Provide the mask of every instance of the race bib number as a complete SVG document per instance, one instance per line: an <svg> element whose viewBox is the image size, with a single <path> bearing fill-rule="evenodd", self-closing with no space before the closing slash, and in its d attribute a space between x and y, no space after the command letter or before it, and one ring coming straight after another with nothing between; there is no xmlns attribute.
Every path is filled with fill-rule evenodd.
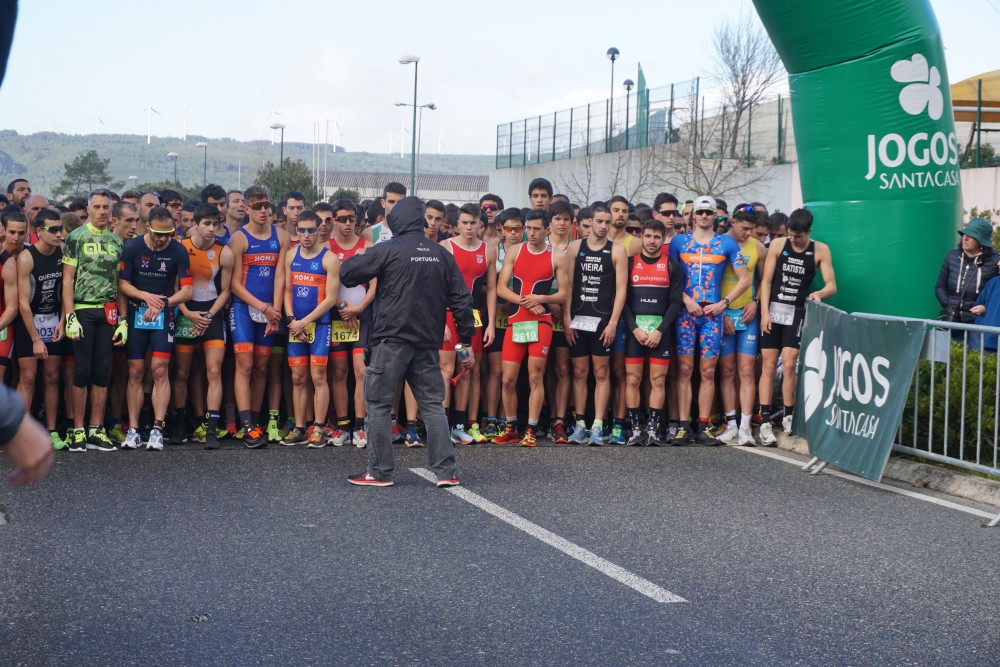
<svg viewBox="0 0 1000 667"><path fill-rule="evenodd" d="M746 330L747 326L742 320L743 309L726 309L724 314L733 321L735 330L740 331Z"/></svg>
<svg viewBox="0 0 1000 667"><path fill-rule="evenodd" d="M475 328L481 328L483 325L480 312L478 309L473 309L474 323Z"/></svg>
<svg viewBox="0 0 1000 667"><path fill-rule="evenodd" d="M107 303L104 307L105 314L107 323L113 326L118 325L118 312L116 303Z"/></svg>
<svg viewBox="0 0 1000 667"><path fill-rule="evenodd" d="M148 330L158 330L163 329L164 323L164 312L162 311L151 321L145 320L145 315L148 310L148 307L140 307L135 310L134 325L135 329Z"/></svg>
<svg viewBox="0 0 1000 667"><path fill-rule="evenodd" d="M49 314L37 314L33 316L34 325L41 339L45 343L51 343L55 336L55 331L60 319L57 313Z"/></svg>
<svg viewBox="0 0 1000 667"><path fill-rule="evenodd" d="M314 322L309 324L304 328L303 333L305 337L306 342L311 344L315 341L316 323Z"/></svg>
<svg viewBox="0 0 1000 667"><path fill-rule="evenodd" d="M795 317L795 307L789 304L771 303L769 306L769 315L773 323L781 325L793 325Z"/></svg>
<svg viewBox="0 0 1000 667"><path fill-rule="evenodd" d="M561 318L553 318L552 328L554 332L559 332L561 333L565 331L565 327L564 322Z"/></svg>
<svg viewBox="0 0 1000 667"><path fill-rule="evenodd" d="M571 328L576 330L596 333L602 319L598 317L577 315L573 318L570 324Z"/></svg>
<svg viewBox="0 0 1000 667"><path fill-rule="evenodd" d="M509 327L508 314L501 309L498 309L496 314L495 323L495 328L505 329Z"/></svg>
<svg viewBox="0 0 1000 667"><path fill-rule="evenodd" d="M256 323L264 324L267 323L267 318L264 312L252 306L248 306L249 314L252 321Z"/></svg>
<svg viewBox="0 0 1000 667"><path fill-rule="evenodd" d="M648 334L658 329L662 321L662 316L652 315L637 315L635 319L638 328Z"/></svg>
<svg viewBox="0 0 1000 667"><path fill-rule="evenodd" d="M190 319L183 315L179 315L176 322L175 329L175 337L188 339L197 337L195 324Z"/></svg>
<svg viewBox="0 0 1000 667"><path fill-rule="evenodd" d="M525 321L519 322L513 324L513 342L522 344L538 342L538 321Z"/></svg>
<svg viewBox="0 0 1000 667"><path fill-rule="evenodd" d="M331 343L348 343L359 342L360 338L360 329L353 329L345 322L341 320L336 320L331 323ZM315 332L315 328L313 326L313 336Z"/></svg>

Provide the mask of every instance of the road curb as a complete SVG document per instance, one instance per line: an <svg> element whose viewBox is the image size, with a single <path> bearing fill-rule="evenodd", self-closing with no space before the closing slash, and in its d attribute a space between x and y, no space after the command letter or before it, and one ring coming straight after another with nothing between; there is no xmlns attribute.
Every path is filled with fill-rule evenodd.
<svg viewBox="0 0 1000 667"><path fill-rule="evenodd" d="M906 483L918 488L925 488L995 507L1000 508L1000 482L978 477L929 464L895 458L890 458L883 477ZM778 448L804 456L810 456L807 440L798 436L788 436L776 428L775 432Z"/></svg>

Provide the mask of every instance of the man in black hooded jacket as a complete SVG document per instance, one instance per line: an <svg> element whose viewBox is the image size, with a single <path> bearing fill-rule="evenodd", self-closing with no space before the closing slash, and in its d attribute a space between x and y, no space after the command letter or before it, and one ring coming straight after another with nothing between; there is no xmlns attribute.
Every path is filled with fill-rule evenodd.
<svg viewBox="0 0 1000 667"><path fill-rule="evenodd" d="M471 296L452 255L441 246L428 240L424 234L424 208L417 197L403 198L394 206L387 219L392 238L346 260L341 267L340 282L349 288L378 278L373 310L373 323L366 355L368 361L364 390L368 412L368 470L348 477L350 483L361 486L391 486L393 467L390 412L399 383L405 379L413 390L427 429L428 463L440 487L457 485L454 451L443 405L444 389L438 352L443 342L447 309L453 312L461 342L471 353L462 366L472 366L471 340L475 332Z"/></svg>

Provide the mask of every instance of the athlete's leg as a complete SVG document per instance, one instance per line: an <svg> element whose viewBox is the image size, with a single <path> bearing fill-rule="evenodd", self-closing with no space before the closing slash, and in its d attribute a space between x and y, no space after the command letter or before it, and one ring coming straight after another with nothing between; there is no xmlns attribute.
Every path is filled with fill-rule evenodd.
<svg viewBox="0 0 1000 667"><path fill-rule="evenodd" d="M737 369L737 356L735 352L735 346L733 346L731 354L726 354L718 359L719 373L719 390L721 394L723 411L728 414L734 412L737 408L737 390L735 385L735 381Z"/></svg>
<svg viewBox="0 0 1000 667"><path fill-rule="evenodd" d="M18 359L19 376L18 387L18 391L24 403L27 412L31 413L32 401L36 388L36 374L39 361L34 355ZM51 409L46 403L46 417Z"/></svg>
<svg viewBox="0 0 1000 667"><path fill-rule="evenodd" d="M154 353L151 360L150 369L153 382L152 393L152 401L155 421L162 423L165 419L170 401L171 389L169 378L169 371L170 357L165 353ZM182 424L176 424L173 428L183 428Z"/></svg>
<svg viewBox="0 0 1000 667"><path fill-rule="evenodd" d="M699 419L703 421L709 419L711 412L715 391L715 374L718 358L716 357L707 357L703 355L700 360L700 377L701 383L699 389L698 401Z"/></svg>
<svg viewBox="0 0 1000 667"><path fill-rule="evenodd" d="M327 375L325 365L328 355L323 355L321 364L320 357L313 357L312 362L309 368L311 377L312 391L312 414L321 416L327 413L330 397L329 387L326 381ZM314 421L320 421L321 417L318 418L314 417Z"/></svg>
<svg viewBox="0 0 1000 667"><path fill-rule="evenodd" d="M529 395L528 412L529 425L533 424L537 424L545 398L544 385L545 370L547 359L542 357L536 357L528 356L528 379L530 391Z"/></svg>
<svg viewBox="0 0 1000 667"><path fill-rule="evenodd" d="M797 362L799 355L799 348L786 347L781 350L781 354L783 370L782 387L783 400L785 406L794 406L797 383Z"/></svg>
<svg viewBox="0 0 1000 667"><path fill-rule="evenodd" d="M175 344L174 359L173 396L175 409L182 410L187 407L189 383L191 378L191 372L195 354L195 345L185 344ZM197 410L194 414L203 414Z"/></svg>
<svg viewBox="0 0 1000 667"><path fill-rule="evenodd" d="M763 409L767 406L768 411L772 401L773 386L779 355L779 350L771 348L761 348L762 363L758 393L759 402Z"/></svg>
<svg viewBox="0 0 1000 667"><path fill-rule="evenodd" d="M516 419L518 406L517 387L517 382L521 367L521 364L507 361L502 361L502 375L501 390L502 402L505 414L508 419Z"/></svg>
<svg viewBox="0 0 1000 667"><path fill-rule="evenodd" d="M754 401L756 390L755 379L756 355L739 353L741 354L737 354L737 361L739 384L739 401L741 414L746 415L752 415Z"/></svg>
<svg viewBox="0 0 1000 667"><path fill-rule="evenodd" d="M206 411L218 412L222 405L224 390L222 379L222 371L225 355L225 345L219 340L218 344L210 346L206 344L204 351L207 384L206 401Z"/></svg>
<svg viewBox="0 0 1000 667"><path fill-rule="evenodd" d="M306 386L310 379L310 369L308 365L308 357L289 357L289 363L293 364L290 369L292 384L293 412L296 427L304 430L307 426L306 413L306 404L309 398ZM325 381L325 368L323 374Z"/></svg>
<svg viewBox="0 0 1000 667"><path fill-rule="evenodd" d="M142 408L144 398L143 383L145 372L145 358L140 359L130 359L127 361L128 373L127 390L126 390L128 413L128 423L131 428L138 428L139 422L139 415Z"/></svg>
<svg viewBox="0 0 1000 667"><path fill-rule="evenodd" d="M50 356L43 361L43 398L45 409L47 430L52 431L56 430L58 411L60 370L62 359L58 356Z"/></svg>
<svg viewBox="0 0 1000 667"><path fill-rule="evenodd" d="M450 350L441 350L439 354L440 360L440 368L444 383L444 406L446 413L451 401L451 380L455 372L455 367L456 353L453 348ZM467 376L463 376L464 382Z"/></svg>
<svg viewBox="0 0 1000 667"><path fill-rule="evenodd" d="M331 374L331 379L328 391L332 396L335 417L344 418L348 416L348 388L347 377L352 355L350 350L342 349L333 353L330 358ZM316 419L322 419L326 412L322 415L318 415Z"/></svg>
<svg viewBox="0 0 1000 667"><path fill-rule="evenodd" d="M694 358L693 354L679 354L677 389L678 417L681 422L689 422L691 417L692 397L692 390L691 383L694 366Z"/></svg>
<svg viewBox="0 0 1000 667"><path fill-rule="evenodd" d="M600 355L591 355L595 382L594 401L596 418L600 418L607 413L608 404L611 397L611 382L609 370L609 363L613 367L616 362L614 358L619 353L613 353L611 357ZM616 406L614 414L614 419L624 418L624 405L626 389L624 367L624 353L621 353L622 375L620 386L620 396L622 403L622 413L620 416Z"/></svg>
<svg viewBox="0 0 1000 667"><path fill-rule="evenodd" d="M642 362L636 363L630 362L626 364L626 406L628 410L638 410L640 406L640 388L645 364ZM652 396L649 401L652 403Z"/></svg>
<svg viewBox="0 0 1000 667"><path fill-rule="evenodd" d="M553 348L553 358L555 382L555 389L552 416L564 419L568 416L568 406L571 388L573 381L569 347L563 346Z"/></svg>
<svg viewBox="0 0 1000 667"><path fill-rule="evenodd" d="M648 402L648 406L650 410L662 410L665 399L665 381L668 373L669 363L655 363L651 361L649 368L650 391Z"/></svg>
<svg viewBox="0 0 1000 667"><path fill-rule="evenodd" d="M501 357L501 353L499 350L488 354L488 360L489 366L486 379L485 402L485 411L488 418L497 416L497 408L499 403L503 364Z"/></svg>

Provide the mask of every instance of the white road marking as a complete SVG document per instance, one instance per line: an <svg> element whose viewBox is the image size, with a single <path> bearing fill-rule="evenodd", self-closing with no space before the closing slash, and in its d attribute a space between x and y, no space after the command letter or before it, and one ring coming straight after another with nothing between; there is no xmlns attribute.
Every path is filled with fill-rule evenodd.
<svg viewBox="0 0 1000 667"><path fill-rule="evenodd" d="M500 506L467 489L460 487L452 487L444 490L520 530L561 551L611 578L660 603L672 603L687 602L687 600L603 558ZM425 468L410 468L411 472L433 483L437 482L435 475Z"/></svg>
<svg viewBox="0 0 1000 667"><path fill-rule="evenodd" d="M827 467L820 474L827 474L859 484L909 497L966 513L983 518L992 519L997 514L987 512L946 500L923 494L918 492L873 481L847 473ZM759 448L741 447L732 447L735 449L777 460L802 467L804 460L796 459L771 451Z"/></svg>

